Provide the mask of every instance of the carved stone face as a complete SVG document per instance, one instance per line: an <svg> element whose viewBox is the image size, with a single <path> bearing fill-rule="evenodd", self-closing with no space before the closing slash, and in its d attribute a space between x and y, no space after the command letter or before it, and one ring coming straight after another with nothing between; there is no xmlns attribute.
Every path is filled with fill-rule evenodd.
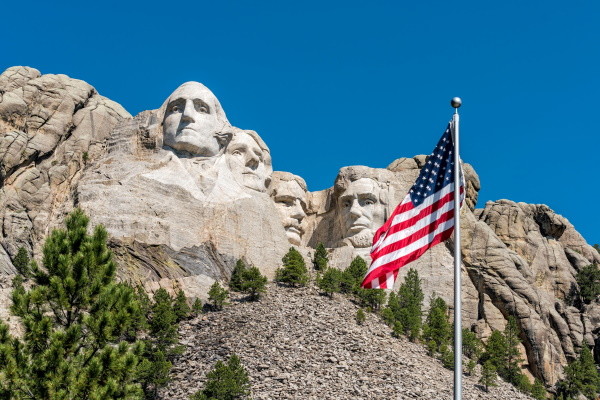
<svg viewBox="0 0 600 400"><path fill-rule="evenodd" d="M287 181L278 181L274 191L272 195L277 209L282 219L288 240L291 244L300 245L304 230L302 226L302 222L306 215L305 211L306 207L306 192L295 179Z"/></svg>
<svg viewBox="0 0 600 400"><path fill-rule="evenodd" d="M349 183L348 188L339 196L339 222L342 229L344 239L348 239L354 247L369 247L372 243L372 238L374 233L385 221L385 205L379 201L379 193L381 189L375 181L369 178L362 178Z"/></svg>
<svg viewBox="0 0 600 400"><path fill-rule="evenodd" d="M211 91L203 85L197 82L189 82L182 85L172 93L168 100L163 121L163 129L164 135L163 144L176 150L186 152L196 156L210 157L215 155L221 150L221 145L218 140L217 135L223 127L228 123L217 99Z"/></svg>
<svg viewBox="0 0 600 400"><path fill-rule="evenodd" d="M271 162L269 153L259 145L259 143L248 133L241 131L235 133L226 150L227 159L228 165L237 183L250 189L262 192L266 191L266 186L267 180L272 172Z"/></svg>

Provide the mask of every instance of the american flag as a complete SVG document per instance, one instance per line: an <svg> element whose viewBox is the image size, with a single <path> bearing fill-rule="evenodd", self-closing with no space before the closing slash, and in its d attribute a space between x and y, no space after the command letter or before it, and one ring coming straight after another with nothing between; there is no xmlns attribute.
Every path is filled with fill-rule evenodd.
<svg viewBox="0 0 600 400"><path fill-rule="evenodd" d="M372 263L362 283L362 288L392 288L401 267L417 259L428 249L450 237L454 229L454 147L452 137L452 123L451 121L432 153L428 158L412 188L382 227L375 233L371 250ZM464 183L461 178L460 191L461 206L464 199Z"/></svg>

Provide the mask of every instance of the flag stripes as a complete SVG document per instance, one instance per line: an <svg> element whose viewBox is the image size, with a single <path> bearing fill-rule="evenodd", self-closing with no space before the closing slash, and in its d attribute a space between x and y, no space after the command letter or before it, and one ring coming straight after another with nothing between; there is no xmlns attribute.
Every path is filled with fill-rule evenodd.
<svg viewBox="0 0 600 400"><path fill-rule="evenodd" d="M450 237L454 228L455 207L454 202L454 175L451 170L453 163L451 158L453 147L449 127L444 134L430 158L436 158L440 160L433 163L429 162L423 168L413 188L396 208L388 220L375 234L371 251L372 263L362 283L363 288L392 288L401 267L417 259L428 249ZM428 195L419 191L415 202L415 192L424 186L419 183L427 181L432 182L437 178L439 183L443 176L445 185ZM461 178L460 193L460 204L464 199L464 184Z"/></svg>

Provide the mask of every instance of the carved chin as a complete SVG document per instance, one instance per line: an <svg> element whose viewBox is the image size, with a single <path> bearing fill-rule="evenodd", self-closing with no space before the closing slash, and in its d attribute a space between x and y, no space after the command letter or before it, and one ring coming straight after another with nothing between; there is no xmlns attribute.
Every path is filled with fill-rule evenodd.
<svg viewBox="0 0 600 400"><path fill-rule="evenodd" d="M299 233L298 232L296 228L292 227L288 228L286 228L286 236L288 240L291 244L299 246L301 243L301 234Z"/></svg>
<svg viewBox="0 0 600 400"><path fill-rule="evenodd" d="M371 229L364 229L354 235L347 238L344 240L350 242L351 245L356 248L364 248L372 246L372 241L374 233Z"/></svg>

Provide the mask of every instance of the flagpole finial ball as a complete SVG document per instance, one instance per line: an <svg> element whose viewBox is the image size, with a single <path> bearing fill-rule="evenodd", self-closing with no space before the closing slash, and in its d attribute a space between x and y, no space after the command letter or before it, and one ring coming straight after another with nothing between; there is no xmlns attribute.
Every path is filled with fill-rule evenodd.
<svg viewBox="0 0 600 400"><path fill-rule="evenodd" d="M458 108L462 105L462 101L460 97L455 97L451 99L451 106L454 108Z"/></svg>

